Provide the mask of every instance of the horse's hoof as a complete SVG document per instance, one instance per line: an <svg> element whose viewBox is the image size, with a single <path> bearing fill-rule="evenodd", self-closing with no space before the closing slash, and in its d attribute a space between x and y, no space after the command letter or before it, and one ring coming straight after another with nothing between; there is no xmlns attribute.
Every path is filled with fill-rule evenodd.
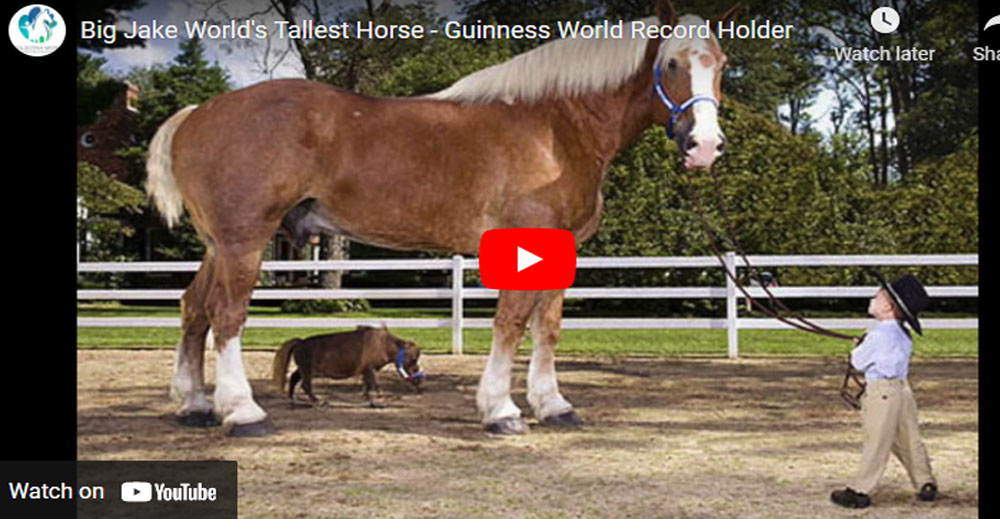
<svg viewBox="0 0 1000 519"><path fill-rule="evenodd" d="M500 435L505 435L526 434L529 430L527 423L520 417L502 419L497 422L486 424L485 429L488 433Z"/></svg>
<svg viewBox="0 0 1000 519"><path fill-rule="evenodd" d="M367 406L373 409L382 409L386 408L386 405L382 403L374 401L369 401L371 402L368 402Z"/></svg>
<svg viewBox="0 0 1000 519"><path fill-rule="evenodd" d="M267 418L258 422L254 422L245 424L234 424L225 434L231 437L260 437L272 435L274 431L273 426Z"/></svg>
<svg viewBox="0 0 1000 519"><path fill-rule="evenodd" d="M545 426L562 427L578 427L582 425L582 421L573 409L562 414L547 417L540 422Z"/></svg>
<svg viewBox="0 0 1000 519"><path fill-rule="evenodd" d="M186 427L191 427L206 428L219 426L221 423L212 412L194 412L177 416L176 419L179 424Z"/></svg>

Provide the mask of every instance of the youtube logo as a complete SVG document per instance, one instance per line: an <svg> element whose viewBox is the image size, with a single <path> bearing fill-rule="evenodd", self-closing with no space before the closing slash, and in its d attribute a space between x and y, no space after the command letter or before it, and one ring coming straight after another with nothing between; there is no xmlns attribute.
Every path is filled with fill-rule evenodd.
<svg viewBox="0 0 1000 519"><path fill-rule="evenodd" d="M547 290L568 288L574 282L576 269L576 245L574 235L569 231L558 229L532 228L509 228L486 231L481 237L479 251L480 274L483 285L490 289L513 290Z"/></svg>
<svg viewBox="0 0 1000 519"><path fill-rule="evenodd" d="M130 481L132 482L125 482L121 484L121 500L125 502L149 502L152 500L153 492L152 484L148 482Z"/></svg>

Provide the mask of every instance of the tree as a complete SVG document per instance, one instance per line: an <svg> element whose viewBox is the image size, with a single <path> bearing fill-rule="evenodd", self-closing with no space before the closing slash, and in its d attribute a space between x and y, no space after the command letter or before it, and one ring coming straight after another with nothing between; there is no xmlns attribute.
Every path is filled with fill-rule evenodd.
<svg viewBox="0 0 1000 519"><path fill-rule="evenodd" d="M460 0L461 11L464 16L463 23L470 24L482 23L487 24L491 23L513 25L540 25L547 24L554 26L557 21L588 20L594 19L588 15L596 14L595 9L598 3L594 0ZM513 54L518 54L529 50L543 43L540 39L509 40Z"/></svg>
<svg viewBox="0 0 1000 519"><path fill-rule="evenodd" d="M157 66L147 69L135 69L129 75L129 79L140 88L140 97L137 104L140 132L148 142L159 125L172 115L185 106L200 104L231 89L228 73L217 64L210 64L205 57L203 44L196 38L179 43L180 52L168 66Z"/></svg>
<svg viewBox="0 0 1000 519"><path fill-rule="evenodd" d="M107 108L120 93L122 86L120 82L102 71L101 68L107 61L103 58L77 52L77 125L88 125L93 124L99 112Z"/></svg>
<svg viewBox="0 0 1000 519"><path fill-rule="evenodd" d="M136 215L142 212L145 197L143 193L133 187L114 179L95 166L85 162L77 162L77 236L81 244L80 261L117 261L135 259L133 255L126 253L123 240L134 235L136 228L127 222L126 215ZM116 277L111 277L104 280L116 283L121 281Z"/></svg>
<svg viewBox="0 0 1000 519"><path fill-rule="evenodd" d="M966 140L957 151L944 157L927 160L917 164L907 178L878 194L873 211L886 221L893 232L892 247L895 253L930 254L946 251L954 253L976 253L979 249L978 233L979 229L978 200L979 137L973 136ZM921 274L921 280L928 284L976 283L976 271L961 273L955 269L925 268Z"/></svg>
<svg viewBox="0 0 1000 519"><path fill-rule="evenodd" d="M815 0L803 2L813 26L825 34L823 52L832 56L836 47L869 48L916 48L937 50L933 61L898 61L858 62L830 60L828 66L831 81L850 86L859 107L855 117L866 136L873 183L884 188L892 181L906 178L915 163L931 157L939 157L953 153L978 127L978 69L969 57L977 41L978 31L977 12L972 4L956 0L942 1L918 0L893 4L904 21L895 33L886 35L875 32L867 18L878 2ZM957 49L958 52L941 53L942 49Z"/></svg>
<svg viewBox="0 0 1000 519"><path fill-rule="evenodd" d="M435 38L423 53L404 57L398 64L380 77L374 89L382 96L403 97L423 95L442 90L463 77L477 71L508 60L513 56L509 40L487 40L481 43L455 39Z"/></svg>
<svg viewBox="0 0 1000 519"><path fill-rule="evenodd" d="M93 0L86 2L79 2L76 7L76 15L80 21L91 21L106 26L114 26L117 22L126 20L128 11L138 10L146 4L141 0ZM105 49L115 49L138 46L145 47L144 39L139 38L128 39L118 36L113 43L106 43L102 38L82 39L82 32L78 32L77 48L100 53Z"/></svg>

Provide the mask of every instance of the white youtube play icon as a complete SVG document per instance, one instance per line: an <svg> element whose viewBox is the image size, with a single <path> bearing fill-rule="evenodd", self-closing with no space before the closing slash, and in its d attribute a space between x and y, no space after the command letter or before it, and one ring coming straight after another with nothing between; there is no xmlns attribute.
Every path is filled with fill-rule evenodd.
<svg viewBox="0 0 1000 519"><path fill-rule="evenodd" d="M520 247L517 247L517 272L521 272L525 269L543 260L542 258Z"/></svg>

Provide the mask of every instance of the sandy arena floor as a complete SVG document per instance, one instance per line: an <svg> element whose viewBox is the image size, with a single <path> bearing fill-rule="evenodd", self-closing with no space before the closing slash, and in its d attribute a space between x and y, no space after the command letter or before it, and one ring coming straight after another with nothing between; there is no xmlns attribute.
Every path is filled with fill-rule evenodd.
<svg viewBox="0 0 1000 519"><path fill-rule="evenodd" d="M189 429L173 424L176 404L166 396L174 357L170 351L78 351L78 447L81 460L235 460L239 462L239 516L249 518L738 518L911 517L952 519L978 517L978 363L977 359L914 361L910 376L919 405L921 429L943 496L935 503L919 503L900 463L892 460L868 511L848 511L829 503L829 492L844 485L860 459L861 433L858 413L845 409L838 396L843 370L842 359L756 359L732 361L717 359L559 358L561 392L576 406L586 426L572 431L541 428L532 417L530 435L498 438L482 432L475 406L476 385L486 357L424 356L423 368L429 373L423 394L416 394L387 368L379 376L387 409L363 408L359 381L317 380L313 386L326 407L292 407L269 383L272 353L252 352L244 355L257 400L269 413L277 432L269 438L228 439L216 429ZM519 357L514 376L515 402L530 414L524 391L528 357ZM206 379L214 382L214 359L209 356Z"/></svg>

